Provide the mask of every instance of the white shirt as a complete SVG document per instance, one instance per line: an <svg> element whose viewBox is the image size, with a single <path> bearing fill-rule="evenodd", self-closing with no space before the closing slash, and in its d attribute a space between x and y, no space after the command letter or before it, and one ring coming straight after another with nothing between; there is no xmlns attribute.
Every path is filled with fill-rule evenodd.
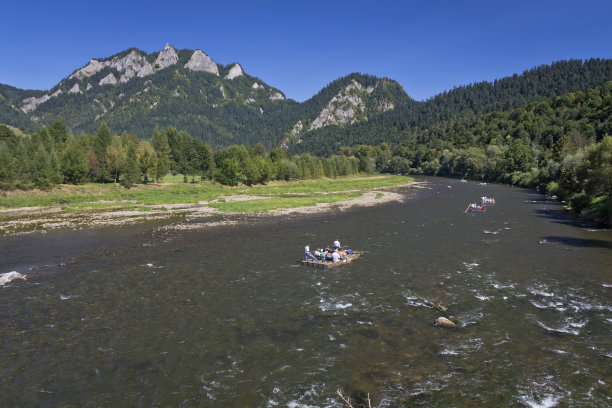
<svg viewBox="0 0 612 408"><path fill-rule="evenodd" d="M332 255L332 260L333 262L337 262L340 261L340 256L338 252L333 252Z"/></svg>
<svg viewBox="0 0 612 408"><path fill-rule="evenodd" d="M340 248L341 245L340 244L339 240L335 240L337 241L334 241L333 246Z"/></svg>

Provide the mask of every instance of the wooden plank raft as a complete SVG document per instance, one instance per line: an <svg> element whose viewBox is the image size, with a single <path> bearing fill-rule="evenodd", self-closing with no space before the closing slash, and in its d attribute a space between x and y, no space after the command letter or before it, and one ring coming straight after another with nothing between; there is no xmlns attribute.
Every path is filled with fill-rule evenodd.
<svg viewBox="0 0 612 408"><path fill-rule="evenodd" d="M341 260L336 262L328 261L315 261L311 259L307 261L303 260L300 262L304 265L321 268L325 268L327 269L347 264L360 257L360 252L353 252L347 255L347 261L343 261Z"/></svg>

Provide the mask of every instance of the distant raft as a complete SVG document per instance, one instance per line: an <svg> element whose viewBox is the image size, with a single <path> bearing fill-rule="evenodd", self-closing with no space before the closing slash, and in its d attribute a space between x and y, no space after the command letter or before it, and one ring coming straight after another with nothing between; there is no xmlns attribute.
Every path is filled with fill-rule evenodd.
<svg viewBox="0 0 612 408"><path fill-rule="evenodd" d="M307 261L303 260L300 262L304 265L328 269L347 264L360 257L360 252L352 252L347 254L345 258L339 261L335 262L327 260L317 260L317 261L310 259Z"/></svg>
<svg viewBox="0 0 612 408"><path fill-rule="evenodd" d="M488 205L495 204L495 200L494 198L486 197L482 196L484 197L481 197L481 201L482 205Z"/></svg>
<svg viewBox="0 0 612 408"><path fill-rule="evenodd" d="M479 205L475 203L470 203L464 212L466 213L469 212L484 212L486 211L486 207Z"/></svg>

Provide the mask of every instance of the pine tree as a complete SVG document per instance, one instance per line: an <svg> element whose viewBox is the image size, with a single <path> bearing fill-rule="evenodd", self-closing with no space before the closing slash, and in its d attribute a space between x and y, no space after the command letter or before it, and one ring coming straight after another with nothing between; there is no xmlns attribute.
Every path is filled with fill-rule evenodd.
<svg viewBox="0 0 612 408"><path fill-rule="evenodd" d="M136 147L133 143L130 143L128 147L126 158L126 163L125 172L122 179L121 184L125 187L129 189L136 183L140 180L140 171L137 158Z"/></svg>
<svg viewBox="0 0 612 408"><path fill-rule="evenodd" d="M93 151L98 160L97 180L103 182L107 182L112 180L111 177L106 160L107 149L110 145L112 140L111 132L105 123L102 123L94 137L93 144Z"/></svg>
<svg viewBox="0 0 612 408"><path fill-rule="evenodd" d="M156 152L157 157L162 159L167 170L170 164L170 147L168 141L168 136L157 128L156 128L153 133L151 140L151 144Z"/></svg>
<svg viewBox="0 0 612 408"><path fill-rule="evenodd" d="M62 157L61 166L63 176L66 183L79 184L83 183L87 178L89 170L86 154L81 148L73 137L69 142L67 148Z"/></svg>
<svg viewBox="0 0 612 408"><path fill-rule="evenodd" d="M58 163L54 152L48 153L42 144L36 148L30 164L30 169L31 179L34 185L35 186L42 189L48 189L55 185L60 176Z"/></svg>
<svg viewBox="0 0 612 408"><path fill-rule="evenodd" d="M56 144L62 144L66 142L68 137L68 134L65 123L61 119L57 119L52 125L48 127L48 131L54 140Z"/></svg>
<svg viewBox="0 0 612 408"><path fill-rule="evenodd" d="M161 157L157 157L156 161L155 174L155 178L157 182L161 181L167 173L168 172L168 168L165 163L163 159Z"/></svg>

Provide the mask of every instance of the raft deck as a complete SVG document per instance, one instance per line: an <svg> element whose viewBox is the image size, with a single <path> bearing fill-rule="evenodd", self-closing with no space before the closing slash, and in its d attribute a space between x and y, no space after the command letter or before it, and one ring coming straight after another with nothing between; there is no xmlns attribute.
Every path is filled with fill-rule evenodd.
<svg viewBox="0 0 612 408"><path fill-rule="evenodd" d="M315 261L311 259L307 261L303 260L300 262L304 265L328 269L331 268L347 264L355 260L360 256L360 252L353 252L347 255L347 261L340 260L336 262L328 261Z"/></svg>

